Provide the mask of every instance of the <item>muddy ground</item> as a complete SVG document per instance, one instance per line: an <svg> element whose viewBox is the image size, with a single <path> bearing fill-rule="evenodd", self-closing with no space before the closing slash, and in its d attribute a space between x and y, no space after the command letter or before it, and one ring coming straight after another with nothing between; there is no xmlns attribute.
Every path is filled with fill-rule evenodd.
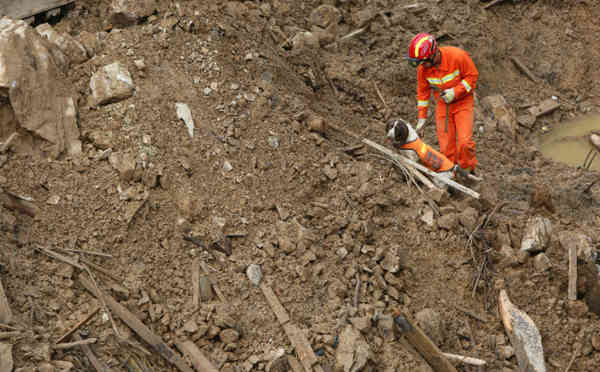
<svg viewBox="0 0 600 372"><path fill-rule="evenodd" d="M442 351L485 359L491 371L518 371L517 362L497 312L498 291L505 288L514 304L529 314L540 330L548 370L593 371L600 365L600 320L587 306L585 288L580 288L578 301L567 300L568 256L559 236L565 233L584 234L592 247L598 247L600 186L581 193L600 174L555 163L542 157L533 144L538 135L577 116L599 111L600 75L594 64L600 56L600 5L590 1L507 1L484 10L480 1L420 1L425 7L403 9L411 1L303 1L277 0L230 2L206 1L156 1L157 12L139 24L120 29L109 23L109 2L83 0L56 19L55 29L72 34L105 32L91 60L72 67L66 77L79 91L79 122L85 156L48 159L25 153L11 153L0 169L0 185L11 192L33 197L39 213L32 217L15 210L1 209L2 282L21 335L9 338L16 370L31 371L50 360L71 361L76 371L93 370L80 350L51 351L48 346L100 304L79 283L80 270L41 254L35 247L103 252L113 257L83 256L110 271L118 281L96 272L97 282L171 346L177 338L189 337L221 371L271 369L268 353L281 348L291 355L295 351L259 288L250 283L245 272L249 264L260 265L264 282L273 288L294 323L304 330L324 369L334 368L341 331L350 323L360 330L369 348L367 371L429 371L429 366L393 337L378 318L397 309L418 318ZM363 137L382 143L382 122L391 115L416 120L416 73L401 60L412 36L422 30L441 36L441 44L460 46L470 53L480 71L475 137L483 184L471 185L484 196L480 201L458 194L431 207L424 196L388 161L367 148L351 154L343 150L359 141L332 129L325 137L308 131L304 113L310 112ZM147 355L137 347L119 342L103 309L83 329L92 337L100 338L93 351L114 370L131 370L132 358L156 372L177 370L157 354ZM492 94L501 94L517 113L554 95L562 107L528 127L518 126L516 139L495 130L489 113L478 102ZM90 76L102 66L120 60L132 73L137 92L130 99L95 108L88 104ZM551 219L552 231L545 261L518 252L528 218L538 215ZM206 262L226 302L213 295L195 310L192 303L192 265L198 258ZM95 160L106 147L152 164L145 173L140 166L131 181L123 182L107 160ZM311 12L324 2L339 9L314 39L290 39L315 24ZM197 126L193 139L175 113L175 102L188 103ZM119 335L146 349L151 348L117 319ZM531 82L509 58L515 56L538 78ZM425 140L437 146L433 124L427 126ZM366 26L365 32L337 43L335 39ZM140 70L133 61L144 58L146 69ZM457 365L459 371L471 371L473 367ZM129 199L124 201L120 190L128 190Z"/></svg>

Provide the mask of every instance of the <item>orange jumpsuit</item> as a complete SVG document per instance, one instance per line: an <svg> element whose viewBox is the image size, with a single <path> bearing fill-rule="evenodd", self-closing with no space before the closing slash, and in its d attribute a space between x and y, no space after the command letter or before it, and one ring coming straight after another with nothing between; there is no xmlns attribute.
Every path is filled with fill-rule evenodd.
<svg viewBox="0 0 600 372"><path fill-rule="evenodd" d="M414 150L418 155L422 163L431 170L437 172L446 172L452 170L454 164L445 156L426 144L421 139L418 138L401 146L397 148L408 150Z"/></svg>
<svg viewBox="0 0 600 372"><path fill-rule="evenodd" d="M437 102L436 113L436 129L441 152L451 161L458 164L462 169L475 169L477 162L475 154L475 144L472 138L474 101L473 92L476 86L479 74L472 60L464 50L454 47L439 47L441 54L441 64L435 67L425 68L422 64L418 66L417 75L418 87L417 85L418 118L427 118L428 107L432 88L434 92L434 97ZM440 97L441 92L450 88L454 89L455 96L454 101L449 104L447 126L446 121L447 104Z"/></svg>

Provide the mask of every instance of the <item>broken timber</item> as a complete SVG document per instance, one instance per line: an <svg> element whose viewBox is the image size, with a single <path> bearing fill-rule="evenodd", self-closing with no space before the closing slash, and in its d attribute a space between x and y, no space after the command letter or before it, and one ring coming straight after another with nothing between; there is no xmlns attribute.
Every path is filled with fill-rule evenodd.
<svg viewBox="0 0 600 372"><path fill-rule="evenodd" d="M519 366L521 371L534 372L546 372L546 370L540 333L532 319L524 312L513 305L510 301L505 290L501 290L498 301L499 311L506 333L508 334L515 352Z"/></svg>
<svg viewBox="0 0 600 372"><path fill-rule="evenodd" d="M7 298L1 281L0 282L0 323L8 324L12 322L13 315Z"/></svg>
<svg viewBox="0 0 600 372"><path fill-rule="evenodd" d="M537 79L525 65L517 58L513 56L512 58L511 56L511 60L520 71L528 77L531 81L536 82L537 82Z"/></svg>
<svg viewBox="0 0 600 372"><path fill-rule="evenodd" d="M568 252L569 258L568 283L568 300L573 301L577 300L577 248L575 245L571 245Z"/></svg>
<svg viewBox="0 0 600 372"><path fill-rule="evenodd" d="M193 341L187 340L183 341L176 341L175 344L178 349L183 353L189 357L192 364L197 371L206 372L218 372L218 370L206 357L196 345Z"/></svg>
<svg viewBox="0 0 600 372"><path fill-rule="evenodd" d="M287 312L271 288L265 284L261 282L260 287L268 303L275 314L279 322L283 327L285 332L293 346L300 362L305 372L318 372L322 371L311 345L306 336L296 325L291 322ZM300 372L298 366L295 367L292 365L293 372Z"/></svg>
<svg viewBox="0 0 600 372"><path fill-rule="evenodd" d="M95 355L92 350L90 346L86 344L81 344L80 346L86 356L90 362L97 372L110 372L111 370L108 366L104 365ZM82 340L80 336L78 335L74 335L74 340L78 341Z"/></svg>
<svg viewBox="0 0 600 372"><path fill-rule="evenodd" d="M367 139L363 139L363 143L385 154L389 157L402 163L413 167L422 172L429 175L442 182L474 198L479 199L480 195L476 192L454 181L440 176L435 172L430 170L424 166L404 157L393 152L385 147Z"/></svg>
<svg viewBox="0 0 600 372"><path fill-rule="evenodd" d="M103 293L95 287L91 281L81 274L78 279L86 289L93 295L98 298L103 298L108 307L143 340L153 347L155 351L168 361L177 367L181 372L193 372L193 370L189 367L181 356L180 356L165 343L162 338L155 334L133 314L110 296Z"/></svg>
<svg viewBox="0 0 600 372"><path fill-rule="evenodd" d="M431 367L434 372L457 372L456 368L453 366L439 349L432 341L422 330L406 317L402 315L396 315L394 318L394 322L401 335L418 351Z"/></svg>
<svg viewBox="0 0 600 372"><path fill-rule="evenodd" d="M0 0L0 16L6 16L15 19L22 19L30 17L39 13L54 9L74 2L74 0L22 0L18 1L12 0Z"/></svg>
<svg viewBox="0 0 600 372"><path fill-rule="evenodd" d="M100 309L100 307L97 307L87 315L84 319L79 322L62 336L58 339L57 339L55 343L59 344L63 342L69 337L74 334L76 330L93 318Z"/></svg>

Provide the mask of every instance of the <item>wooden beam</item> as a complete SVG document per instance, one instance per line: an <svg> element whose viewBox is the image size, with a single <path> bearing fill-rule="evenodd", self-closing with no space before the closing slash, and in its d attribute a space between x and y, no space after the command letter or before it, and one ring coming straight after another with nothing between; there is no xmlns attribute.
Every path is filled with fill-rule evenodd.
<svg viewBox="0 0 600 372"><path fill-rule="evenodd" d="M9 17L15 19L23 19L37 14L43 12L74 2L74 0L0 0L0 15Z"/></svg>
<svg viewBox="0 0 600 372"><path fill-rule="evenodd" d="M15 132L10 135L5 142L0 145L0 154L5 152L9 150L10 146L11 146L13 141L18 137L18 133Z"/></svg>
<svg viewBox="0 0 600 372"><path fill-rule="evenodd" d="M86 356L94 368L98 372L111 372L111 369L98 359L94 353L89 345L85 344L81 344L80 346ZM75 334L73 337L77 342L82 340L79 335Z"/></svg>
<svg viewBox="0 0 600 372"><path fill-rule="evenodd" d="M511 56L511 60L520 71L528 77L531 81L536 82L537 82L537 79L531 72L518 58L513 56L512 58Z"/></svg>
<svg viewBox="0 0 600 372"><path fill-rule="evenodd" d="M310 343L303 332L295 325L288 322L283 327L285 332L293 346L300 362L304 368L306 372L312 372L312 366L318 362Z"/></svg>
<svg viewBox="0 0 600 372"><path fill-rule="evenodd" d="M200 267L200 259L197 258L192 261L192 303L194 311L197 311L200 307L200 272L201 268Z"/></svg>
<svg viewBox="0 0 600 372"><path fill-rule="evenodd" d="M179 340L174 342L176 346L181 352L189 357L192 364L195 369L200 372L219 372L219 371L202 352L196 345L195 343L189 340L183 341Z"/></svg>
<svg viewBox="0 0 600 372"><path fill-rule="evenodd" d="M260 287L264 295L272 310L275 314L280 324L282 325L286 324L290 320L289 316L287 312L280 302L278 298L273 291L267 284L261 283Z"/></svg>
<svg viewBox="0 0 600 372"><path fill-rule="evenodd" d="M575 245L571 245L568 252L569 256L569 260L568 283L568 300L573 301L577 300L577 248Z"/></svg>
<svg viewBox="0 0 600 372"><path fill-rule="evenodd" d="M429 175L446 184L474 198L478 199L480 198L480 194L454 181L440 176L435 172L430 170L424 166L409 159L395 153L385 147L367 139L363 139L362 142L375 149L383 153L393 159L413 167L422 172Z"/></svg>
<svg viewBox="0 0 600 372"><path fill-rule="evenodd" d="M396 328L401 334L419 353L427 362L435 372L457 372L456 368L452 365L435 344L418 326L405 315L394 315L394 321Z"/></svg>
<svg viewBox="0 0 600 372"><path fill-rule="evenodd" d="M53 345L51 349L57 350L61 350L68 349L79 346L92 344L97 342L99 340L96 338L86 338L88 339L84 339L72 342L57 344Z"/></svg>
<svg viewBox="0 0 600 372"><path fill-rule="evenodd" d="M13 316L9 303L2 284L1 280L0 279L0 323L8 324L12 322Z"/></svg>
<svg viewBox="0 0 600 372"><path fill-rule="evenodd" d="M57 339L55 343L58 344L64 342L69 337L78 329L83 325L93 318L100 309L100 307L96 307L93 311L88 314L84 319L79 322L68 331L62 336L61 337Z"/></svg>
<svg viewBox="0 0 600 372"><path fill-rule="evenodd" d="M110 296L103 293L96 289L92 282L82 274L79 275L79 280L84 287L93 295L98 298L103 298L107 306L142 339L146 342L159 354L165 359L177 367L182 372L194 372L182 358L163 341L162 338L155 334L133 314Z"/></svg>

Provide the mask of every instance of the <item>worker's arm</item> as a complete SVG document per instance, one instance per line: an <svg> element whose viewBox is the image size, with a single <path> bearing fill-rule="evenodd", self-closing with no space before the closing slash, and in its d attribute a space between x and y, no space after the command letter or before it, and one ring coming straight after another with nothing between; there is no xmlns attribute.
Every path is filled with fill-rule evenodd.
<svg viewBox="0 0 600 372"><path fill-rule="evenodd" d="M429 105L429 101L431 93L431 89L427 81L424 76L422 66L419 66L417 70L417 97L418 119L426 119L428 111Z"/></svg>
<svg viewBox="0 0 600 372"><path fill-rule="evenodd" d="M454 100L458 100L471 92L475 89L479 74L477 69L475 65L470 57L466 51L462 51L457 57L459 58L459 66L461 73L461 80L454 88L455 97Z"/></svg>

